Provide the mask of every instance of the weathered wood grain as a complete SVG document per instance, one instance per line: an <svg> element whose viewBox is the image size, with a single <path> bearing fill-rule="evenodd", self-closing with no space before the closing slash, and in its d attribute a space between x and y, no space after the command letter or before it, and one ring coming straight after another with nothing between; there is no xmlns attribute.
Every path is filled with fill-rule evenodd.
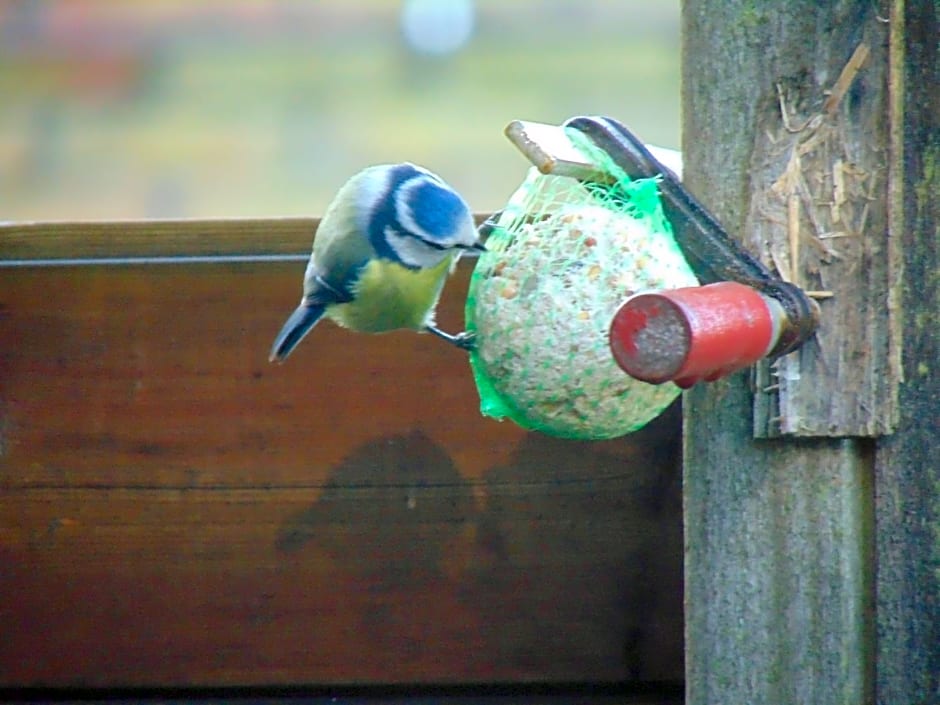
<svg viewBox="0 0 940 705"><path fill-rule="evenodd" d="M615 442L582 443L550 439L481 417L465 355L430 336L404 332L371 337L351 334L324 322L281 367L266 362L270 341L299 296L303 262L13 267L0 275L0 686L210 686L286 684L678 680L681 676L681 546L677 410L639 434ZM157 229L148 236L166 242L123 243L82 251L82 255L184 255L194 239ZM72 256L60 225L35 225L16 257ZM438 320L447 330L459 330L469 266L463 266L446 291ZM243 224L230 241L221 226L196 250L221 255L245 252L243 233L265 233L262 223ZM310 236L294 226L276 251L305 251ZM101 242L94 224L84 224L74 237ZM0 258L15 252L7 245L0 227Z"/></svg>
<svg viewBox="0 0 940 705"><path fill-rule="evenodd" d="M901 422L898 433L878 440L875 471L876 507L877 668L875 685L878 703L940 703L940 457L940 208L940 34L940 2L897 2L891 16L896 126L894 162L897 205L895 231L906 284L898 291L903 337L904 382L900 391Z"/></svg>
<svg viewBox="0 0 940 705"><path fill-rule="evenodd" d="M38 223L3 223L2 256L4 260L29 259L166 256L251 255L294 254L308 252L319 218L295 218L178 220Z"/></svg>
<svg viewBox="0 0 940 705"><path fill-rule="evenodd" d="M755 434L759 436L877 436L893 431L898 420L899 344L892 292L899 286L900 266L893 255L888 226L888 85L887 30L871 10L865 14L860 2L846 7L787 11L752 9L750 21L777 29L743 28L742 32L766 37L784 49L756 57L752 100L757 104L747 135L753 139L747 171L746 218L739 232L746 245L783 278L808 290L822 291L820 325L814 337L798 351L773 362L759 364L754 405ZM797 35L821 50L817 54L793 47ZM748 13L742 13L737 26L747 25Z"/></svg>
<svg viewBox="0 0 940 705"><path fill-rule="evenodd" d="M684 492L686 531L686 665L687 700L696 705L710 703L861 703L870 698L870 649L872 585L866 562L871 553L870 449L855 439L754 440L752 416L754 397L747 375L740 374L707 388L692 389L684 401ZM800 2L764 7L733 2L706 3L687 0L683 8L684 140L685 183L731 232L743 238L752 196L750 170L757 129L766 113L779 115L775 84L787 77L823 104L823 92L855 49L848 37L861 33L860 23L877 30L874 8L860 2L842 3L837 24L831 5ZM839 65L828 80L814 70L816 60ZM840 391L816 386L815 393L830 398ZM806 48L820 46L820 55Z"/></svg>
<svg viewBox="0 0 940 705"><path fill-rule="evenodd" d="M690 704L726 702L819 703L934 703L940 698L940 550L940 492L936 457L940 379L934 372L940 353L937 330L940 230L937 210L940 101L936 38L940 11L936 3L890 2L884 18L873 5L861 2L775 4L686 0L683 11L684 53L684 153L686 183L732 231L748 236L745 225L754 214L754 150L767 149L766 134L757 134L780 109L777 83L806 100L815 95L823 110L832 102L820 95L861 43L871 47L864 80L851 86L840 104L845 155L881 153L887 186L872 190L870 212L882 224L862 243L853 277L862 277L863 289L853 294L838 281L835 305L859 308L823 317L820 346L840 339L862 347L817 378L811 366L800 367L799 385L812 384L823 432L836 418L827 410L853 398L860 407L842 419L860 423L842 427L843 438L753 439L750 419L756 393L743 374L685 395L684 496L686 527L687 700ZM860 378L900 372L896 399L875 379L869 393L859 394Z"/></svg>

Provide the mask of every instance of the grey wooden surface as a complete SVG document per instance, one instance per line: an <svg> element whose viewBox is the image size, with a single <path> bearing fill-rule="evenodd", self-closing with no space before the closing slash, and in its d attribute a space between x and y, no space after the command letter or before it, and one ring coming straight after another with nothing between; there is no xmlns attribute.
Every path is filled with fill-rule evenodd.
<svg viewBox="0 0 940 705"><path fill-rule="evenodd" d="M687 393L685 401L684 477L686 536L686 641L687 701L693 705L717 703L877 703L910 705L940 702L940 460L940 375L938 369L940 230L936 193L940 193L940 108L937 42L940 4L899 0L879 6L865 1L769 3L686 0L683 9L684 160L686 184L735 235L759 250L761 243L749 240L759 199L755 155L769 148L767 125L781 114L781 85L793 118L818 114L837 121L844 152L829 156L880 155L882 182L869 182L872 215L858 241L853 286L837 280L835 298L824 302L819 344L840 349L824 366L797 355L783 367L807 395L791 432L825 437L755 439L753 435L773 435L753 425L756 389L747 373ZM826 116L826 105L841 70L861 43L870 49L868 60L843 98L835 117ZM831 177L820 162L802 177L812 184ZM825 288L801 259L805 287Z"/></svg>

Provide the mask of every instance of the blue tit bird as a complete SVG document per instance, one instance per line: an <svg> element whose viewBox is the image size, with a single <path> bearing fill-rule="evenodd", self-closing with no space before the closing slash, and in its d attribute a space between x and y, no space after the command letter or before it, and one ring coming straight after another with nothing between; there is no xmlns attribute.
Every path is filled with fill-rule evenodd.
<svg viewBox="0 0 940 705"><path fill-rule="evenodd" d="M305 275L301 303L284 324L273 343L269 360L282 362L323 316L355 332L377 333L398 329L425 330L467 350L473 342L467 334L449 335L434 326L434 311L446 279L464 250L484 250L467 204L450 186L434 173L409 163L368 167L348 180L337 193L320 222Z"/></svg>

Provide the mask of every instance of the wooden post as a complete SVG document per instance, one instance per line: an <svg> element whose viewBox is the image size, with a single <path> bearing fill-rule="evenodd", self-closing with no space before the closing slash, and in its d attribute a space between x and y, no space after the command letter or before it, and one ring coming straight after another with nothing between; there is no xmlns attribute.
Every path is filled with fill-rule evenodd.
<svg viewBox="0 0 940 705"><path fill-rule="evenodd" d="M929 703L940 697L940 467L935 450L940 429L940 279L940 66L937 43L940 4L898 0L882 5L863 0L786 3L686 0L683 7L684 160L686 185L726 226L785 278L832 295L823 301L820 333L814 343L754 377L743 374L689 391L685 401L686 643L688 703Z"/></svg>
<svg viewBox="0 0 940 705"><path fill-rule="evenodd" d="M903 371L905 383L900 388L901 422L898 433L879 439L875 458L876 646L876 690L878 703L927 703L940 701L940 436L940 208L940 2L895 0L891 19L892 81L893 86L892 163L896 175L889 198L896 212L891 234L899 240L904 270L904 284L899 294L902 316Z"/></svg>

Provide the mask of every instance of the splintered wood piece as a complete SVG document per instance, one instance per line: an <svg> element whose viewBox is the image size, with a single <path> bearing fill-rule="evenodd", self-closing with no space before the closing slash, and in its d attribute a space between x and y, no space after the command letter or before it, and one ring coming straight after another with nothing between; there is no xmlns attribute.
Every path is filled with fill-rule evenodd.
<svg viewBox="0 0 940 705"><path fill-rule="evenodd" d="M539 171L545 174L569 177L584 181L604 182L610 180L610 175L584 155L572 141L562 126L526 121L517 120L510 123L505 129L506 136ZM681 152L652 145L645 145L656 160L678 178L682 178L682 159Z"/></svg>

